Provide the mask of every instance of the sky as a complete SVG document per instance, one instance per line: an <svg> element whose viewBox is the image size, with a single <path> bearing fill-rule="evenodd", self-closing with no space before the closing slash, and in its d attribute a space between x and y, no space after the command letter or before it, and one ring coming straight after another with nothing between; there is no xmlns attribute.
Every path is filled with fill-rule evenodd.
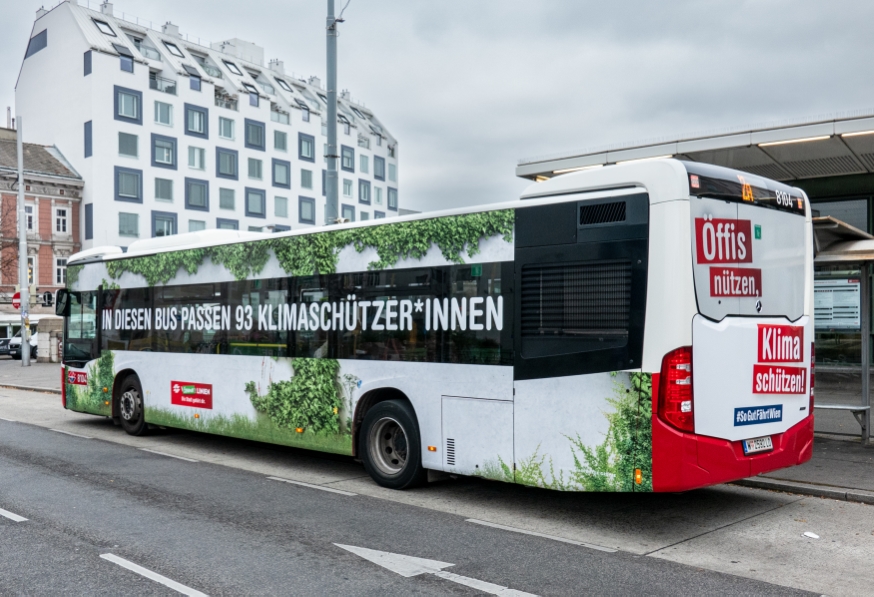
<svg viewBox="0 0 874 597"><path fill-rule="evenodd" d="M407 209L430 210L516 199L529 182L514 176L519 159L582 151L590 148L874 108L874 77L865 57L874 54L870 23L874 22L874 2L835 0L674 0L665 3L648 0L430 0L350 0L339 40L339 87L374 111L399 142L399 204ZM184 32L213 42L236 37L265 46L265 58L284 59L286 71L301 77L317 75L324 81L326 0L116 0L113 10L160 24L170 20ZM4 17L0 26L0 106L14 106L14 85L38 7L52 7L56 0L2 0ZM337 0L338 11L347 2Z"/></svg>

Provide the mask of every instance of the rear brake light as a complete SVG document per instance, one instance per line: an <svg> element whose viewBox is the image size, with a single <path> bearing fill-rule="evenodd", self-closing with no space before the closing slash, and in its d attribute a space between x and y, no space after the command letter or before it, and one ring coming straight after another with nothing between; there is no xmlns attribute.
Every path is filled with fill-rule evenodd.
<svg viewBox="0 0 874 597"><path fill-rule="evenodd" d="M658 414L660 418L669 424L681 430L690 432L694 432L694 396L692 380L692 347L681 347L666 354L662 362L659 387L658 408Z"/></svg>
<svg viewBox="0 0 874 597"><path fill-rule="evenodd" d="M809 415L812 416L814 411L814 393L815 371L815 347L814 343L811 343L810 372L810 382L809 411Z"/></svg>

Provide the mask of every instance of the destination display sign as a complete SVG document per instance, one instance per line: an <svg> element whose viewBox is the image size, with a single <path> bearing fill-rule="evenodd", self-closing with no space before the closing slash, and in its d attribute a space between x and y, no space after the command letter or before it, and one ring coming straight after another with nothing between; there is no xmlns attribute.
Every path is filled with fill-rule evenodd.
<svg viewBox="0 0 874 597"><path fill-rule="evenodd" d="M694 196L721 199L732 202L745 203L801 215L805 214L805 199L798 190L783 184L748 173L737 173L703 164L684 162L688 173L690 194Z"/></svg>

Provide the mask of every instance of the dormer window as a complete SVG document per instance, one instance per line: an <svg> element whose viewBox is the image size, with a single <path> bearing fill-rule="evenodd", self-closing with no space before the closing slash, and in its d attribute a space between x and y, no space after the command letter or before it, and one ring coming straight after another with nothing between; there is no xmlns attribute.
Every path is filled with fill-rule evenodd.
<svg viewBox="0 0 874 597"><path fill-rule="evenodd" d="M225 60L226 61L223 61L226 67L234 74L242 77L242 73L238 67L233 63Z"/></svg>
<svg viewBox="0 0 874 597"><path fill-rule="evenodd" d="M286 81L282 79L277 78L276 81L282 89L291 93L293 92L293 91Z"/></svg>
<svg viewBox="0 0 874 597"><path fill-rule="evenodd" d="M318 95L327 106L328 101L326 96L323 94L319 93Z"/></svg>
<svg viewBox="0 0 874 597"><path fill-rule="evenodd" d="M170 53L177 57L181 58L185 57L183 53L177 45L171 42L163 41L164 44Z"/></svg>
<svg viewBox="0 0 874 597"><path fill-rule="evenodd" d="M103 33L110 36L118 37L112 28L107 22L95 19L92 19L97 28Z"/></svg>

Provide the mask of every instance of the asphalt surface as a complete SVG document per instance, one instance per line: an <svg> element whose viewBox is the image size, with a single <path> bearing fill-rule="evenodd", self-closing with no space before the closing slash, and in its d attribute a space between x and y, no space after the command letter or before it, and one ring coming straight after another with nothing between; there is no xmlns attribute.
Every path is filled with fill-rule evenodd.
<svg viewBox="0 0 874 597"><path fill-rule="evenodd" d="M333 545L338 543L453 563L447 572L539 595L622 594L671 594L791 595L801 591L622 551L612 553L466 522L466 517L362 495L346 495L270 480L263 474L202 462L190 462L96 439L84 439L25 424L0 420L0 508L29 520L18 523L0 515L0 593L16 595L87 594L165 595L179 593L99 557L110 553L206 594L313 595L475 595L484 593L428 573L407 579ZM622 515L631 526L641 514L631 503Z"/></svg>

